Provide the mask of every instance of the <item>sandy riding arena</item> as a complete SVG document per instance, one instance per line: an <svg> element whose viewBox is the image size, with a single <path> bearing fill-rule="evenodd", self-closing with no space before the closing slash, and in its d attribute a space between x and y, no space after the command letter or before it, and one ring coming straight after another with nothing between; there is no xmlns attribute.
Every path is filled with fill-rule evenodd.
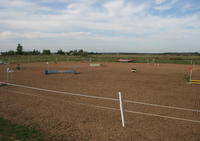
<svg viewBox="0 0 200 141"><path fill-rule="evenodd" d="M186 76L188 74L190 65L160 64L161 65L149 64L125 63L103 63L99 66L92 66L86 62L57 62L59 63L49 62L48 64L44 63L37 63L21 64L21 70L15 70L16 64L4 65L0 65L0 81L9 83L10 85L4 86L0 86L0 117L11 120L17 123L21 124L41 130L50 138L54 140L109 141L143 141L141 140L154 141L160 140L169 141L196 141L200 140L200 85L192 85L187 83ZM122 127L118 96L119 91L122 92L125 120L125 127ZM51 74L45 75L44 72L46 69L51 70L76 70L80 74L67 73ZM200 81L200 72L195 72L194 77ZM8 66L14 71L7 74L6 70ZM131 71L132 68L137 68L136 72Z"/></svg>

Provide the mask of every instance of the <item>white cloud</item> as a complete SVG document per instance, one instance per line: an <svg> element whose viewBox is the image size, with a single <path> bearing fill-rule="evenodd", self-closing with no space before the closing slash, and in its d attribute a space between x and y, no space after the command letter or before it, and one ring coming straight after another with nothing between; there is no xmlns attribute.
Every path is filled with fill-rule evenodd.
<svg viewBox="0 0 200 141"><path fill-rule="evenodd" d="M147 4L134 5L129 3L128 4L121 0L117 1L107 2L104 6L106 10L102 12L103 11L97 11L93 10L90 6L83 3L73 3L68 5L67 9L61 11L62 14L57 15L51 14L46 15L34 14L30 16L22 14L23 12L21 11L13 13L13 12L7 14L11 17L0 20L0 24L9 29L18 30L27 30L28 32L33 31L37 31L44 32L48 31L49 32L57 30L60 32L63 30L66 31L86 28L84 29L101 30L107 30L116 32L129 33L142 33L154 31L159 30L162 28L180 27L185 25L196 26L196 24L191 23L191 19L193 21L198 19L198 16L191 16L180 18L166 17L164 18L147 14L146 10L149 8ZM6 16L6 11L4 11L2 15ZM19 18L14 18L16 14Z"/></svg>
<svg viewBox="0 0 200 141"><path fill-rule="evenodd" d="M9 39L12 35L12 33L10 32L0 32L0 40L4 40Z"/></svg>
<svg viewBox="0 0 200 141"><path fill-rule="evenodd" d="M50 33L34 32L28 32L22 33L14 32L6 31L4 32L0 32L0 40L3 40L11 38L23 38L34 39L49 38L60 38L67 37L65 38L69 37L72 38L77 37L75 38L79 37L84 38L82 37L95 36L93 35L89 32L75 32L59 33Z"/></svg>
<svg viewBox="0 0 200 141"><path fill-rule="evenodd" d="M169 5L166 5L162 6L156 6L155 9L158 10L168 10L172 8L173 7Z"/></svg>
<svg viewBox="0 0 200 141"><path fill-rule="evenodd" d="M157 10L168 10L174 7L174 5L180 0L156 0L158 5L154 8Z"/></svg>
<svg viewBox="0 0 200 141"><path fill-rule="evenodd" d="M1 9L0 16L0 41L23 40L27 44L31 44L35 40L37 40L37 47L42 47L50 45L49 41L57 43L62 47L69 45L75 48L78 47L87 47L92 50L92 47L98 50L104 50L99 47L108 45L109 50L114 50L114 46L119 47L117 50L124 49L125 45L127 50L131 50L134 45L141 47L148 46L160 48L161 42L167 48L166 44L171 43L170 46L174 46L186 41L191 42L195 46L200 42L196 38L200 28L200 16L197 12L191 15L179 17L169 16L157 16L149 12L149 9L160 10L168 10L172 8L177 1L178 0L167 0L169 1L159 0L156 1L157 5L152 5L149 3L145 2L137 4L132 2L127 2L123 0L115 0L103 1L99 7L94 7L93 4L98 1L84 0L73 2L62 0L58 0L67 3L66 8L61 10L45 7L38 4L42 1L36 1L16 0L11 1L3 0L0 3L0 7L8 7L4 9ZM173 44L171 41L178 40ZM94 47L95 45L100 48ZM186 29L187 26L190 29Z"/></svg>
<svg viewBox="0 0 200 141"><path fill-rule="evenodd" d="M186 3L183 7L184 10L187 10L193 7L194 6L190 3Z"/></svg>
<svg viewBox="0 0 200 141"><path fill-rule="evenodd" d="M32 6L33 4L29 2L21 0L2 0L0 1L1 7L13 7L11 8L16 7L21 7Z"/></svg>
<svg viewBox="0 0 200 141"><path fill-rule="evenodd" d="M104 4L104 8L106 9L106 14L107 14L112 17L117 16L117 17L126 16L124 17L129 16L133 16L135 14L141 13L145 12L146 8L148 7L146 3L141 4L137 5L135 5L131 3L124 3L124 1L123 0L119 0L117 1L112 1Z"/></svg>
<svg viewBox="0 0 200 141"><path fill-rule="evenodd" d="M156 5L157 4L161 4L167 1L165 0L155 0Z"/></svg>

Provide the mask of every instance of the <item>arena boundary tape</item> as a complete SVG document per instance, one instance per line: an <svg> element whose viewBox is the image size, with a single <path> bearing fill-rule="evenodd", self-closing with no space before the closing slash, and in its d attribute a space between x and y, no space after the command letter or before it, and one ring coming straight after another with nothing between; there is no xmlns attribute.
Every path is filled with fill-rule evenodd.
<svg viewBox="0 0 200 141"><path fill-rule="evenodd" d="M8 85L13 86L19 87L32 89L42 91L57 93L68 95L77 96L92 98L97 99L101 99L114 101L118 101L118 99L117 98L113 98L107 97L96 96L81 94L77 94L69 92L64 92L60 91L52 90L41 88L32 87L23 85L8 83L7 83ZM144 102L140 102L131 100L127 100L125 99L122 101L129 103L144 105L155 107L165 108L172 109L187 111L194 112L200 112L200 110L196 109L185 108L172 106L163 105L148 103Z"/></svg>
<svg viewBox="0 0 200 141"><path fill-rule="evenodd" d="M150 113L141 112L128 110L124 110L124 112L129 113L143 115L147 116L156 117L168 119L174 120L185 121L189 122L198 123L200 124L200 121L196 120L181 118L169 116L162 115ZM74 102L66 100L60 99L60 101L65 102L71 103L73 104L82 105L95 108L102 109L112 110L116 111L120 111L120 109L111 107L100 106L92 104L88 104L84 103ZM14 93L30 96L38 97L46 99L55 100L55 99L48 97L32 94L28 94L23 92L15 91L7 90L9 91L13 93Z"/></svg>

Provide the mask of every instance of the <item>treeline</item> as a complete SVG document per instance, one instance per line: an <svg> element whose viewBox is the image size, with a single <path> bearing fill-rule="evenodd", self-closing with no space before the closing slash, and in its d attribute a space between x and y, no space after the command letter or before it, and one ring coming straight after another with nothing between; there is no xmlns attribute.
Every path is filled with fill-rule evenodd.
<svg viewBox="0 0 200 141"><path fill-rule="evenodd" d="M183 56L200 56L200 53L198 52L174 52L158 53L143 53L119 52L111 52L107 53L105 52L97 53L84 51L83 49L77 50L64 51L61 49L57 50L57 52L51 52L51 50L49 49L45 49L40 52L40 51L34 49L33 51L25 51L23 50L23 46L20 44L18 44L16 50L17 51L12 50L5 52L1 52L1 55L7 56L18 55L50 55L54 54L61 55L82 56L86 56L90 54L109 54L114 55L118 54L119 55L166 55Z"/></svg>
<svg viewBox="0 0 200 141"><path fill-rule="evenodd" d="M163 55L173 55L180 56L178 55L185 56L200 56L200 53L196 52L179 52L181 53L173 52L167 52L165 53L160 54Z"/></svg>
<svg viewBox="0 0 200 141"><path fill-rule="evenodd" d="M200 56L200 53L198 52L173 52L159 53L140 53L126 52L119 52L121 53L114 52L110 52L108 53L98 53L101 54L107 54L112 55L113 53L113 55L117 54L124 55L169 55L180 56L178 55L183 56Z"/></svg>
<svg viewBox="0 0 200 141"><path fill-rule="evenodd" d="M12 50L5 52L1 52L1 55L5 56L20 55L50 55L54 54L61 55L66 55L81 56L87 56L89 54L96 54L98 53L84 51L83 49L77 50L64 51L61 49L60 49L56 52L52 53L50 49L45 49L41 51L43 52L38 51L40 50L35 50L35 49L32 51L25 51L23 50L23 46L20 44L19 43L16 49L16 51Z"/></svg>

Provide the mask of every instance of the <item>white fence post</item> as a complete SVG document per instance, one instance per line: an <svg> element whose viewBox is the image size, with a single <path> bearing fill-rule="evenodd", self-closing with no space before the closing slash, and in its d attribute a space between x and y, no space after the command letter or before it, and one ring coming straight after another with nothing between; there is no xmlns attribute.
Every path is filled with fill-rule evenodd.
<svg viewBox="0 0 200 141"><path fill-rule="evenodd" d="M121 92L119 92L119 99L120 107L121 119L122 123L122 127L125 127L124 114L123 104L122 99Z"/></svg>
<svg viewBox="0 0 200 141"><path fill-rule="evenodd" d="M191 67L190 72L189 81L193 80L192 79L192 69Z"/></svg>
<svg viewBox="0 0 200 141"><path fill-rule="evenodd" d="M9 68L7 68L6 71L6 80L8 83L9 79Z"/></svg>
<svg viewBox="0 0 200 141"><path fill-rule="evenodd" d="M49 69L49 62L46 62L47 67L46 67L48 71Z"/></svg>

